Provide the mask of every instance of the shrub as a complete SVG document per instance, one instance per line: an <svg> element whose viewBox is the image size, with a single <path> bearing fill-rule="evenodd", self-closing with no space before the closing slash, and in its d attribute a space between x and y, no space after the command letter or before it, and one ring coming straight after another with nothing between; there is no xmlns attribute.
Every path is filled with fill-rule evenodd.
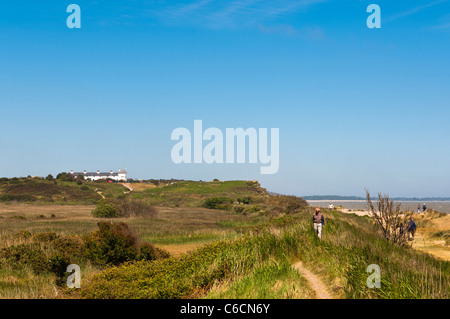
<svg viewBox="0 0 450 319"><path fill-rule="evenodd" d="M63 254L60 254L50 257L49 262L49 270L57 276L57 280L56 281L59 285L63 283L64 283L64 278L68 276L66 272L67 268L71 263L70 258L67 256Z"/></svg>
<svg viewBox="0 0 450 319"><path fill-rule="evenodd" d="M140 253L137 259L142 260L148 260L148 261L171 257L170 256L170 254L166 251L162 249L158 248L153 245L149 243L144 243L140 245Z"/></svg>
<svg viewBox="0 0 450 319"><path fill-rule="evenodd" d="M41 233L37 233L32 236L33 241L37 242L46 243L52 242L54 240L59 236L54 232L43 232Z"/></svg>
<svg viewBox="0 0 450 319"><path fill-rule="evenodd" d="M233 202L233 200L229 198L225 197L213 197L205 200L202 206L206 208L213 209L230 209L231 207L230 203L231 205Z"/></svg>
<svg viewBox="0 0 450 319"><path fill-rule="evenodd" d="M252 199L250 196L246 196L248 197L239 198L237 199L238 203L246 204L250 204Z"/></svg>
<svg viewBox="0 0 450 319"><path fill-rule="evenodd" d="M63 172L58 174L57 173L56 179L60 181L67 181L71 182L75 180L75 176L69 173Z"/></svg>
<svg viewBox="0 0 450 319"><path fill-rule="evenodd" d="M0 195L0 203L1 201L6 202L12 201L23 202L32 202L37 200L34 196L30 195L20 195L6 194L2 194L4 195Z"/></svg>
<svg viewBox="0 0 450 319"><path fill-rule="evenodd" d="M58 252L62 254L65 254L72 257L77 257L82 255L82 253L81 248L83 243L82 242L81 238L74 236L63 236L56 238L52 243L52 248L56 250Z"/></svg>
<svg viewBox="0 0 450 319"><path fill-rule="evenodd" d="M104 200L101 200L97 205L97 207L92 211L92 215L95 217L102 218L114 218L119 217L119 214L117 209L113 205L108 203Z"/></svg>
<svg viewBox="0 0 450 319"><path fill-rule="evenodd" d="M30 231L26 230L23 230L18 233L14 236L18 239L28 239L32 237L32 235Z"/></svg>
<svg viewBox="0 0 450 319"><path fill-rule="evenodd" d="M135 260L138 254L138 244L136 238L129 228L127 224L123 223L114 224L107 222L99 222L98 225L99 229L93 233L85 237L85 240L82 249L86 257L98 264L109 264L116 265L128 261Z"/></svg>
<svg viewBox="0 0 450 319"><path fill-rule="evenodd" d="M39 248L36 244L32 245L20 244L21 245L10 246L6 248L0 249L0 264L4 264L16 269L20 268L24 265L30 265L34 272L38 274L49 270L49 263L45 254L43 250Z"/></svg>
<svg viewBox="0 0 450 319"><path fill-rule="evenodd" d="M85 237L81 249L83 255L95 263L103 265L117 265L125 262L137 260L152 260L169 257L169 253L161 249L155 247L151 244L147 243L140 244L138 240L128 225L122 222L115 224L107 222L98 222L99 229L91 234Z"/></svg>

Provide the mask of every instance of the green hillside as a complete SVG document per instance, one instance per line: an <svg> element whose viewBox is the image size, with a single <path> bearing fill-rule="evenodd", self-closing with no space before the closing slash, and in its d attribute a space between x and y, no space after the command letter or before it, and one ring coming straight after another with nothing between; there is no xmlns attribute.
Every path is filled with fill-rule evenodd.
<svg viewBox="0 0 450 319"><path fill-rule="evenodd" d="M69 181L53 179L49 180L42 178L35 177L33 178L2 178L0 181L0 202L12 202L60 204L94 204L103 197L98 193L101 192L105 197L114 198L123 194L127 190L123 185L114 183L108 183L105 181L96 182L86 181Z"/></svg>
<svg viewBox="0 0 450 319"><path fill-rule="evenodd" d="M202 206L205 199L215 197L227 197L234 201L244 197L250 197L255 201L259 201L268 196L267 191L259 185L258 181L215 181L211 182L191 181L178 181L167 185L138 192L132 192L132 197L138 199L148 199L153 205L168 206L176 206L197 207Z"/></svg>

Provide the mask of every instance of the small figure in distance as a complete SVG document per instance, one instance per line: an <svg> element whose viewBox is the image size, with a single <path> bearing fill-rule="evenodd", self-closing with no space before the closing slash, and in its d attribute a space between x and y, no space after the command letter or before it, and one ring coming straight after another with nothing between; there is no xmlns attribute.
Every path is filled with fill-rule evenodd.
<svg viewBox="0 0 450 319"><path fill-rule="evenodd" d="M421 209L420 204L418 204L417 213L420 214L421 213Z"/></svg>
<svg viewBox="0 0 450 319"><path fill-rule="evenodd" d="M330 202L328 208L331 210L335 209L334 208L334 204L333 206L332 202Z"/></svg>
<svg viewBox="0 0 450 319"><path fill-rule="evenodd" d="M323 216L319 207L317 207L314 214L313 215L313 220L314 230L317 236L321 239L322 233L322 228L324 225L324 216Z"/></svg>
<svg viewBox="0 0 450 319"><path fill-rule="evenodd" d="M417 227L414 221L413 222L413 218L411 215L410 220L407 225L408 239L410 241L414 240L414 237L416 230Z"/></svg>
<svg viewBox="0 0 450 319"><path fill-rule="evenodd" d="M423 212L425 213L427 209L425 202L422 207Z"/></svg>

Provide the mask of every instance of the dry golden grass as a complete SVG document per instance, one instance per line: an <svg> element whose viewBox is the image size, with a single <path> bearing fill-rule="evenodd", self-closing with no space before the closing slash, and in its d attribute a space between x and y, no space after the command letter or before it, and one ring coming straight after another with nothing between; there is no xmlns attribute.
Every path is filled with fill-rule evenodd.
<svg viewBox="0 0 450 319"><path fill-rule="evenodd" d="M427 252L437 257L450 262L450 246L448 246L446 240L439 238L435 238L431 236L440 231L450 231L450 214L441 217L437 217L430 214L419 214L415 215L415 219L416 223L422 224L422 227L418 227L413 245L413 248L423 251Z"/></svg>
<svg viewBox="0 0 450 319"><path fill-rule="evenodd" d="M181 251L187 251L190 247L185 245L203 243L233 235L243 227L249 227L265 218L257 216L244 216L234 213L218 210L213 210L202 208L179 208L157 207L158 212L155 218L136 217L132 218L118 218L111 220L117 222L121 221L130 225L140 239L167 247L173 245L181 247L174 247L173 251L177 254ZM87 234L95 230L98 222L105 219L92 217L91 213L95 205L56 205L16 204L0 204L0 248L16 243L17 239L13 236L23 230L27 230L32 233L41 232L54 232L61 235L82 235Z"/></svg>

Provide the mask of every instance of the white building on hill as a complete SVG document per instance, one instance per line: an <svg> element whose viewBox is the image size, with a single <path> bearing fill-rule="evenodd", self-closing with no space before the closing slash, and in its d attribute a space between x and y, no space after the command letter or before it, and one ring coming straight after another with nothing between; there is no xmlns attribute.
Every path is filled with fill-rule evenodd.
<svg viewBox="0 0 450 319"><path fill-rule="evenodd" d="M75 176L83 176L85 180L91 180L93 181L103 179L109 179L117 181L127 181L127 172L128 171L119 169L118 173L111 170L110 172L100 172L98 169L97 172L88 172L85 170L82 172L74 172L72 169L69 173Z"/></svg>

